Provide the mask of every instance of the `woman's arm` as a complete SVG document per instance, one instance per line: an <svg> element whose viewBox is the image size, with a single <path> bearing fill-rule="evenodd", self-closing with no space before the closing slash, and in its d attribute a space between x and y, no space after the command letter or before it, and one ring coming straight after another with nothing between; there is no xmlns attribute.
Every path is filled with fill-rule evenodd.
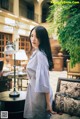
<svg viewBox="0 0 80 119"><path fill-rule="evenodd" d="M53 114L57 114L57 112L55 112L52 110L52 106L50 102L50 93L45 93L46 97L47 109L48 112Z"/></svg>
<svg viewBox="0 0 80 119"><path fill-rule="evenodd" d="M52 112L52 107L50 101L50 93L45 93L46 97L47 109L48 110L51 112Z"/></svg>

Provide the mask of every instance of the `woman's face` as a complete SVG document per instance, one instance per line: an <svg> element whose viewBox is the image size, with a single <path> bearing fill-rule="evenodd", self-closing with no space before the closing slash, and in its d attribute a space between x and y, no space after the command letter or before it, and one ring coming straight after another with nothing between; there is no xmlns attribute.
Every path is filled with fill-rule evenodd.
<svg viewBox="0 0 80 119"><path fill-rule="evenodd" d="M39 46L39 43L40 45L38 38L37 40L35 29L34 29L31 34L30 41L31 39L32 48L33 46L36 50Z"/></svg>

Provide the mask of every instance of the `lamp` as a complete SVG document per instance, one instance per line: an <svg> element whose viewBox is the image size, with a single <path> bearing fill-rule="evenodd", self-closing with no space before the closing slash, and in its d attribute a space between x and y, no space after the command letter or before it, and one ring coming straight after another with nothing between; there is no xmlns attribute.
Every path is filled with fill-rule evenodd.
<svg viewBox="0 0 80 119"><path fill-rule="evenodd" d="M16 60L28 60L28 58L26 54L25 50L21 49L17 51L15 55Z"/></svg>
<svg viewBox="0 0 80 119"><path fill-rule="evenodd" d="M13 91L8 95L13 98L18 97L19 97L20 94L16 91L16 65L15 56L16 52L15 47L15 42L13 43L12 44L9 40L5 48L4 54L10 55L9 54L15 55L14 56L14 86Z"/></svg>
<svg viewBox="0 0 80 119"><path fill-rule="evenodd" d="M17 51L15 55L15 59L18 60L22 61L23 60L28 60L28 58L24 49L21 49ZM20 72L19 71L19 73L20 73ZM21 71L21 73L22 73L22 72Z"/></svg>

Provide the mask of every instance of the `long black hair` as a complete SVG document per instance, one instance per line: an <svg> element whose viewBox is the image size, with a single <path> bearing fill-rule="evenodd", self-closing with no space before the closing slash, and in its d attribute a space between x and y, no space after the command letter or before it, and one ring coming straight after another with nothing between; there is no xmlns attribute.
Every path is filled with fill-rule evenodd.
<svg viewBox="0 0 80 119"><path fill-rule="evenodd" d="M30 33L29 39L30 39L32 31L35 30L37 39L38 39L40 43L39 46L39 50L45 53L47 57L49 65L49 70L52 70L53 66L53 62L52 57L50 44L49 39L48 33L46 29L47 28L45 28L42 26L37 26L33 28ZM31 42L31 41L30 40L30 42Z"/></svg>

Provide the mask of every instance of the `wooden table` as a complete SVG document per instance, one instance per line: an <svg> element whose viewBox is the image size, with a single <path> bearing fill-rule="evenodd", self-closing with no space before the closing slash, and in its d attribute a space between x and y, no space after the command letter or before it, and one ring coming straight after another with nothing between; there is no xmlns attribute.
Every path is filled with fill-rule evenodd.
<svg viewBox="0 0 80 119"><path fill-rule="evenodd" d="M26 72L16 72L16 76L15 74L17 80L18 90L21 90L22 92L22 88L27 88L28 82L28 80ZM8 72L3 75L7 75L8 79L10 79L14 78L14 72ZM26 80L26 87L23 86L23 80Z"/></svg>
<svg viewBox="0 0 80 119"><path fill-rule="evenodd" d="M0 102L1 106L0 104L0 110L3 111L8 111L8 119L23 119L23 114L24 106L26 95L26 91L19 91L20 95L19 97L15 98L9 97L9 95L10 91L6 91L1 93L0 94Z"/></svg>
<svg viewBox="0 0 80 119"><path fill-rule="evenodd" d="M23 88L28 88L27 87L28 85L28 81L27 74L25 72L21 73L22 74L19 73L17 78L18 90L21 90L22 92ZM23 82L25 79L26 83L26 86L25 87L23 86Z"/></svg>

